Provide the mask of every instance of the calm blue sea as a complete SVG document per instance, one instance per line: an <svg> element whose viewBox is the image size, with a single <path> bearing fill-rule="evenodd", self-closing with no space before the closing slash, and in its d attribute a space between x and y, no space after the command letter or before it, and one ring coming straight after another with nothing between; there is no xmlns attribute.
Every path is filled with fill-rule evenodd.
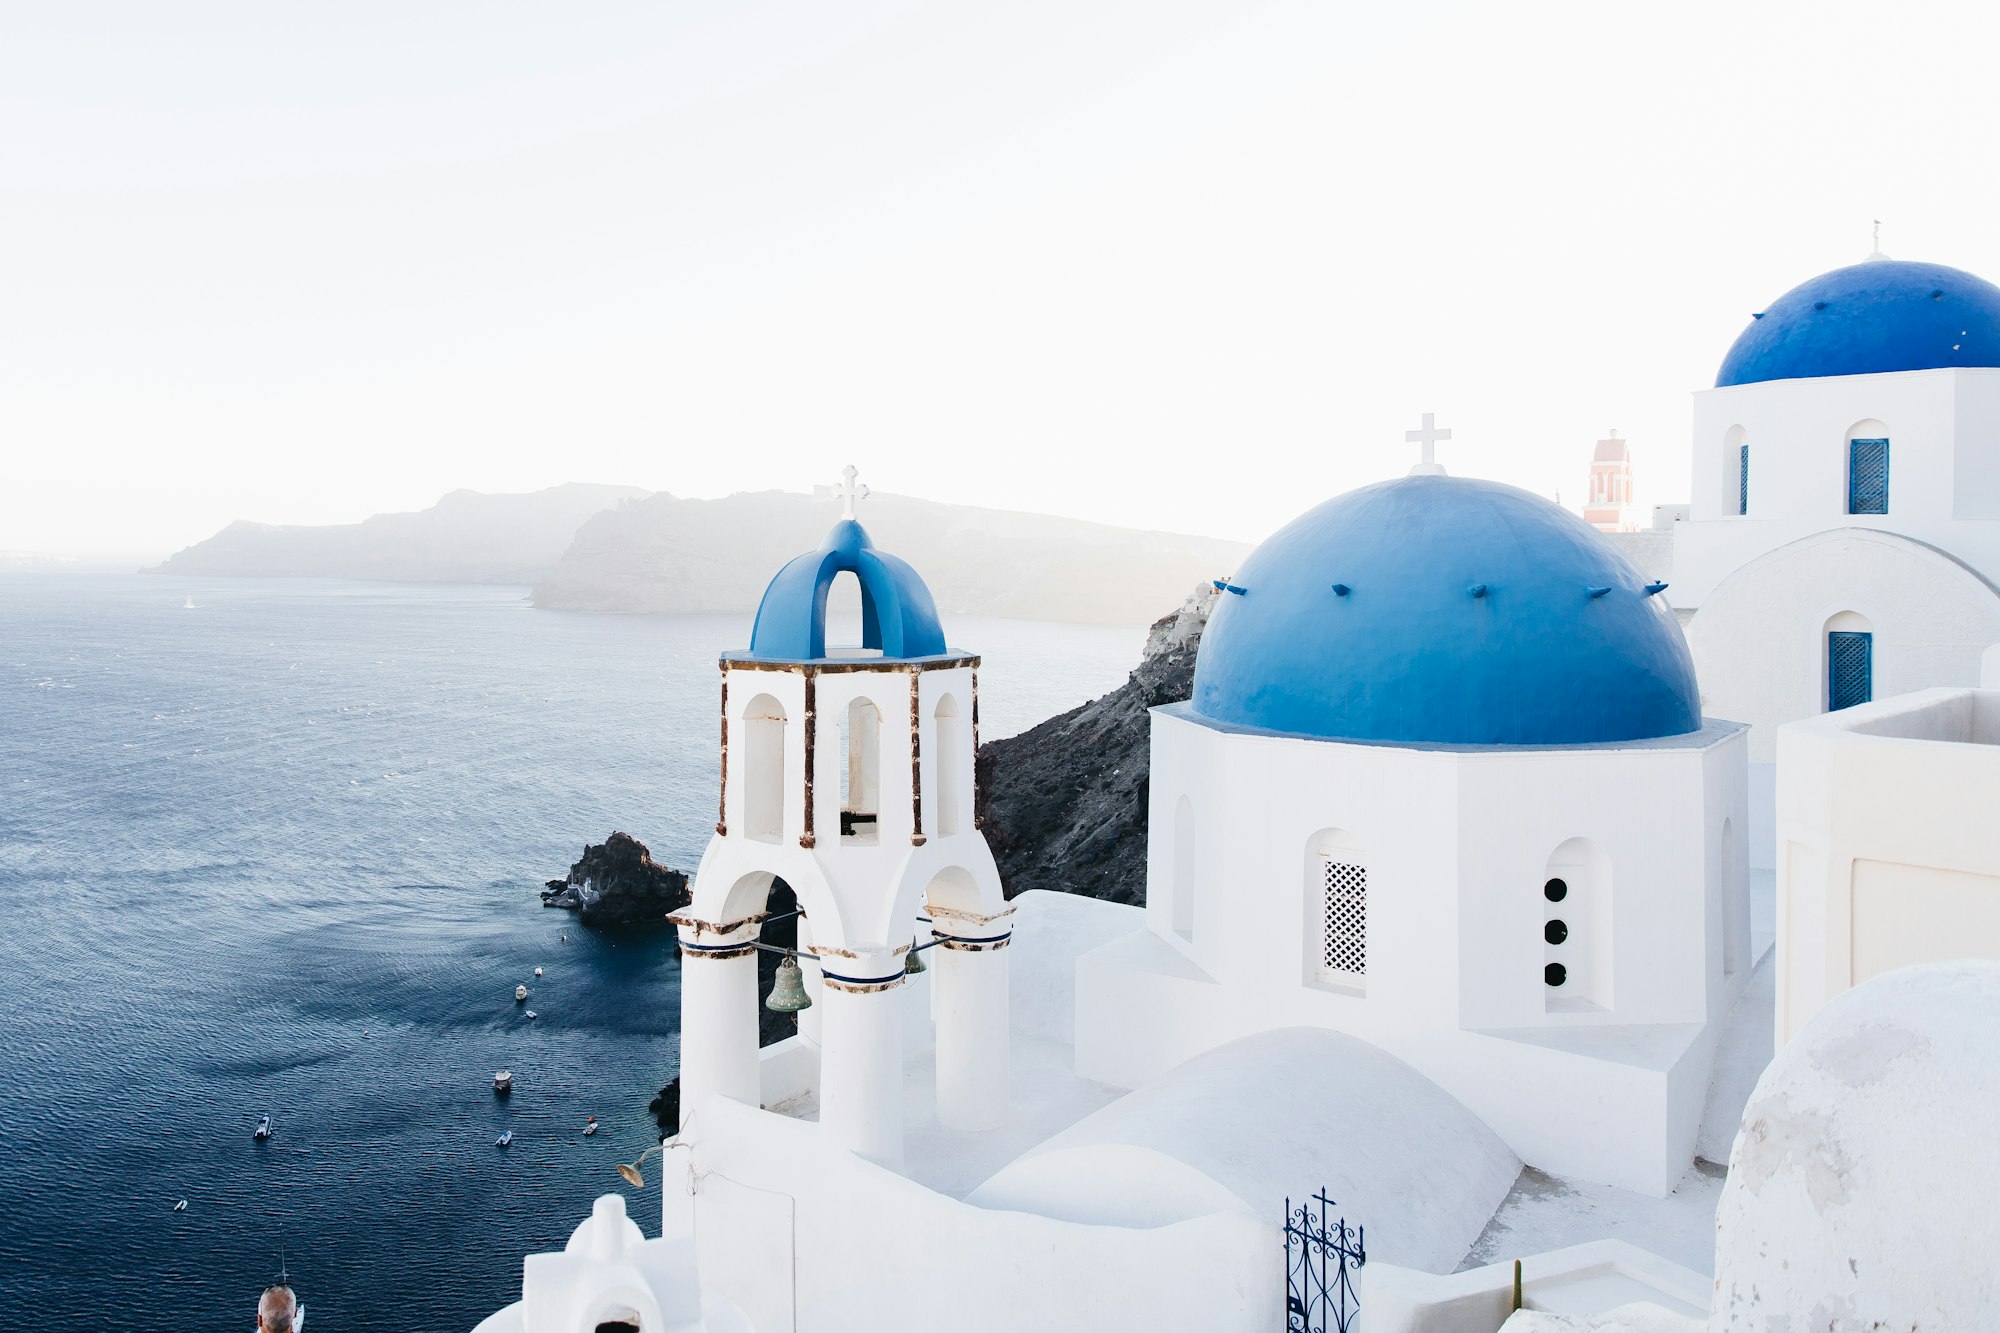
<svg viewBox="0 0 2000 1333"><path fill-rule="evenodd" d="M540 906L535 890L613 828L632 832L662 861L692 870L714 818L716 651L746 641L747 617L617 617L530 610L523 589L74 575L0 575L0 1255L0 1330L95 1326L149 1330L245 1326L261 1286L286 1265L319 1333L463 1329L517 1296L522 1254L557 1247L626 1160L653 1140L645 1102L675 1070L678 966L666 933L595 934ZM983 653L982 720L987 737L1012 733L1116 685L1136 660L1143 632L962 618L947 625L954 646ZM518 1091L503 1103L489 1091L497 1067L515 1071ZM633 1209L650 1230L658 1221L657 1183ZM535 1022L511 999L515 983L531 985ZM278 1130L267 1144L249 1137L265 1112Z"/></svg>

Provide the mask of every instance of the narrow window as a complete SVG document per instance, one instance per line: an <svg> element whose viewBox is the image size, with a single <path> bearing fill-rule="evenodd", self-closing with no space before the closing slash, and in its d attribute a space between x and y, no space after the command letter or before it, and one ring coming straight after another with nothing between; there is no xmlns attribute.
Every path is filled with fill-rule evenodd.
<svg viewBox="0 0 2000 1333"><path fill-rule="evenodd" d="M1830 631L1828 635L1828 709L1834 711L1869 702L1872 697L1872 632Z"/></svg>
<svg viewBox="0 0 2000 1333"><path fill-rule="evenodd" d="M1191 801L1187 796L1182 796L1177 803L1174 820L1171 898L1173 930L1183 939L1191 942L1194 928L1198 873L1196 857L1196 826Z"/></svg>
<svg viewBox="0 0 2000 1333"><path fill-rule="evenodd" d="M783 830L786 714L781 704L771 695L759 695L746 707L743 784L744 826L747 837L770 841L779 840Z"/></svg>
<svg viewBox="0 0 2000 1333"><path fill-rule="evenodd" d="M960 726L961 719L955 696L946 693L940 700L934 714L936 749L934 762L936 787L934 816L938 836L950 836L959 832L962 818L961 810L970 760Z"/></svg>
<svg viewBox="0 0 2000 1333"><path fill-rule="evenodd" d="M1848 513L1884 515L1888 513L1889 460L1889 440L1885 438L1865 439L1850 439Z"/></svg>
<svg viewBox="0 0 2000 1333"><path fill-rule="evenodd" d="M841 834L843 838L874 841L878 828L880 779L881 713L873 702L864 697L852 700L840 722L843 759L841 770Z"/></svg>
<svg viewBox="0 0 2000 1333"><path fill-rule="evenodd" d="M1344 850L1320 855L1322 922L1319 971L1322 982L1356 986L1366 982L1368 870L1357 854Z"/></svg>
<svg viewBox="0 0 2000 1333"><path fill-rule="evenodd" d="M1737 515L1747 515L1748 509L1750 458L1750 447L1747 442L1739 446Z"/></svg>
<svg viewBox="0 0 2000 1333"><path fill-rule="evenodd" d="M1584 1012L1611 1008L1611 937L1610 864L1604 852L1588 839L1574 838L1562 843L1549 858L1542 881L1543 919L1543 958L1541 979L1546 1009L1551 1012Z"/></svg>

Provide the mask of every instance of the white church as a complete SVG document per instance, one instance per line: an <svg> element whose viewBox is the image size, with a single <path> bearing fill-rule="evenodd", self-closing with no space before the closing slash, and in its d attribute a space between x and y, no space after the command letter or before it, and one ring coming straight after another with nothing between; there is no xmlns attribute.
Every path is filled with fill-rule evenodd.
<svg viewBox="0 0 2000 1333"><path fill-rule="evenodd" d="M1427 417L1412 471L1309 509L1216 582L1190 700L1153 711L1146 906L1138 909L1026 888L1007 900L973 812L980 659L950 644L919 572L871 544L849 469L845 517L771 580L746 647L720 655L721 782L715 831L681 914L681 1129L631 1168L661 1190L662 1234L649 1240L609 1195L561 1253L528 1257L521 1297L479 1332L958 1329L1717 1330L1834 1311L1833 1327L1974 1327L2000 1307L1990 1256L2000 1156L1978 1125L2000 1088L2000 964L1952 961L2000 957L2000 847L1978 815L2000 800L2000 652L2000 525L2000 290L1955 269L1877 259L1803 283L1754 318L1696 404L1693 502L1672 529L1672 577L1647 577L1618 548L1622 516L1581 518L1521 489L1446 473ZM797 897L799 944L767 1002L755 965L779 880ZM828 594L844 578L859 586L861 643L829 641ZM1317 1233L1321 1268L1301 1267L1319 1197L1355 1232ZM798 1013L797 1035L759 1049L763 1003ZM1627 480L1592 501L1629 507Z"/></svg>

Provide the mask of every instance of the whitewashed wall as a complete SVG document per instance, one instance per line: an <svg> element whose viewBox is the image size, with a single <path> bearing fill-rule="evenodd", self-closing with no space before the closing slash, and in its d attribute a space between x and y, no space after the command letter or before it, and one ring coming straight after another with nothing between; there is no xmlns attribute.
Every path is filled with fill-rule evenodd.
<svg viewBox="0 0 2000 1333"><path fill-rule="evenodd" d="M2000 805L2000 692L1935 688L1780 727L1778 749L1777 983L1776 1042L1783 1047L1826 1002L1857 983L1902 965L1972 957L2000 959L2000 839L1993 824Z"/></svg>
<svg viewBox="0 0 2000 1333"><path fill-rule="evenodd" d="M1928 546L1890 533L1846 526L1815 535L1762 555L1724 580L1686 627L1706 713L1751 724L1750 762L1774 762L1777 726L1826 711L1826 635L1834 616L1859 615L1871 633L1875 698L1936 686L1977 684L1982 650L2000 638L2000 593L1966 566Z"/></svg>

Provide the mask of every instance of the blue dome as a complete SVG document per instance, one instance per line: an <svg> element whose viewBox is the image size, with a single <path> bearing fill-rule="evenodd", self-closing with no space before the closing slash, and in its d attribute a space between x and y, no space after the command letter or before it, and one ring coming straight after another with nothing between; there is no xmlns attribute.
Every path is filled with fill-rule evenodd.
<svg viewBox="0 0 2000 1333"><path fill-rule="evenodd" d="M848 518L836 524L820 548L790 560L774 577L763 595L752 629L750 656L771 660L800 661L826 657L826 596L836 576L844 572L855 573L861 588L864 648L879 650L884 658L901 659L941 655L948 650L929 589L911 566L896 557L876 550L860 523Z"/></svg>
<svg viewBox="0 0 2000 1333"><path fill-rule="evenodd" d="M2000 288L1961 270L1929 263L1874 260L1824 273L1790 290L1754 319L1730 348L1717 375L1717 387L1781 380L1943 368L2000 366Z"/></svg>
<svg viewBox="0 0 2000 1333"><path fill-rule="evenodd" d="M1489 481L1426 474L1365 487L1318 506L1270 537L1245 562L1217 602L1199 649L1192 707L1215 721L1321 738L1400 743L1540 745L1608 743L1685 734L1702 726L1693 662L1672 610L1605 538L1574 515L1530 493Z"/></svg>

